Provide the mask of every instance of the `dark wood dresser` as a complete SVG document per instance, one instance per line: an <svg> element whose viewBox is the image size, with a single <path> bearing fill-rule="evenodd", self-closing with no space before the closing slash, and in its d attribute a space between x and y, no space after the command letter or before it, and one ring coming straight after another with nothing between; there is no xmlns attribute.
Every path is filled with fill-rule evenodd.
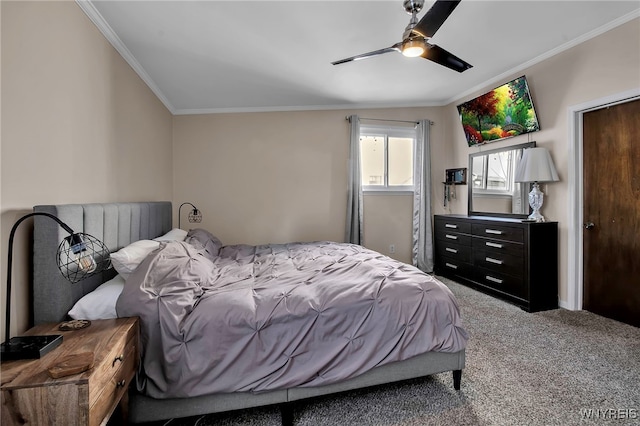
<svg viewBox="0 0 640 426"><path fill-rule="evenodd" d="M558 308L558 222L523 222L519 219L458 215L434 215L435 273L511 302L530 312Z"/></svg>

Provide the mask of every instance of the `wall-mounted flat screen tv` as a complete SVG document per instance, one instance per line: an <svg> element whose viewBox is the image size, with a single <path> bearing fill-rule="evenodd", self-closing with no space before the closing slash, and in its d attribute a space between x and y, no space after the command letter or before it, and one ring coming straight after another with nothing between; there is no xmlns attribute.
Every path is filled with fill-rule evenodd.
<svg viewBox="0 0 640 426"><path fill-rule="evenodd" d="M493 142L506 138L536 131L540 129L536 113L534 108L526 78L521 76L478 97L457 106L466 139L469 146L471 146Z"/></svg>

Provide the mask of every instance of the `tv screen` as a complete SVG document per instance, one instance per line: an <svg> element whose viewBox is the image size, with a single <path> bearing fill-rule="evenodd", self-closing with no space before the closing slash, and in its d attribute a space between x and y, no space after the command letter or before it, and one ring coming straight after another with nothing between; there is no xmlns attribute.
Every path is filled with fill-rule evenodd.
<svg viewBox="0 0 640 426"><path fill-rule="evenodd" d="M478 97L457 106L466 139L469 146L477 145L492 142L506 138L536 131L540 129L536 113L532 102L526 76L521 76Z"/></svg>

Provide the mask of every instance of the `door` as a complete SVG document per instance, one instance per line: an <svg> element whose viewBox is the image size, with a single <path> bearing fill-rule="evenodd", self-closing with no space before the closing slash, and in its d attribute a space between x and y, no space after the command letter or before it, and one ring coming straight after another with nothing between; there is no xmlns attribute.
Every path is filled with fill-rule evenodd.
<svg viewBox="0 0 640 426"><path fill-rule="evenodd" d="M636 326L640 326L640 136L640 99L624 103L588 112L583 115L583 199L584 225L583 234L584 276L583 309Z"/></svg>

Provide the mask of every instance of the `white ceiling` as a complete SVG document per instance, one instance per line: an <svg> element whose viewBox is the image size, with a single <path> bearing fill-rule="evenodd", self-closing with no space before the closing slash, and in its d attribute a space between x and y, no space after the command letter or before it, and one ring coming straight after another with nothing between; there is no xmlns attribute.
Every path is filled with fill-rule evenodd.
<svg viewBox="0 0 640 426"><path fill-rule="evenodd" d="M497 1L463 0L430 41L473 65L472 69L459 73L422 58L406 58L395 52L364 60L333 66L332 61L387 47L399 42L410 17L403 9L402 0L320 1L166 1L78 0L79 5L173 114L415 106L430 106L447 104L488 85L504 83L503 79L533 64L640 16L640 1ZM419 19L434 1L427 0Z"/></svg>

